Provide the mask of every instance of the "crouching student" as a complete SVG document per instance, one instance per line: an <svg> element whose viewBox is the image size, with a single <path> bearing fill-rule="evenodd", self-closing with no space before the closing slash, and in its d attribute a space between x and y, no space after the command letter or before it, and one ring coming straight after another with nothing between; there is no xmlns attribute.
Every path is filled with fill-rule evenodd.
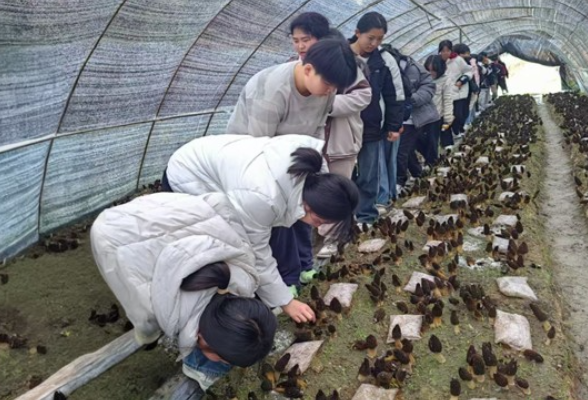
<svg viewBox="0 0 588 400"><path fill-rule="evenodd" d="M273 227L290 227L298 221L317 228L324 224L335 223L332 235L342 244L352 239L353 215L358 202L358 190L350 179L334 174L324 172L321 152L325 141L302 135L286 135L274 137L256 137L226 134L195 139L177 150L171 157L162 181L162 186L173 191L197 195L213 192L225 193L237 211L256 255L255 265L261 280L256 294L272 308L280 306L295 322L315 321L315 314L309 306L295 299L289 287L299 285L300 267L299 252L295 237L289 242L283 241L278 251L288 254L289 264L278 265L270 247L270 238Z"/></svg>
<svg viewBox="0 0 588 400"><path fill-rule="evenodd" d="M101 274L125 310L128 318L133 324L137 341L142 344L154 343L162 333L177 340L185 374L199 383L202 397L209 386L229 371L232 365L248 367L266 356L272 347L277 321L269 307L253 297L259 285L259 278L254 267L255 257L237 212L224 194L216 193L197 197L185 194L169 193L158 193L137 198L128 203L104 210L98 217L91 228L92 251Z"/></svg>

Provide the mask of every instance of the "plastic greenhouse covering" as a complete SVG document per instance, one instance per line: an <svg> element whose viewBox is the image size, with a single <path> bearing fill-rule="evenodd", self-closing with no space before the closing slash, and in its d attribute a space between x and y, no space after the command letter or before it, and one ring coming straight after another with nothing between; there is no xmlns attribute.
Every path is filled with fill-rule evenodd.
<svg viewBox="0 0 588 400"><path fill-rule="evenodd" d="M287 33L289 22L300 12L315 11L323 14L347 36L351 35L360 16L369 11L380 11L389 21L387 41L419 60L434 52L442 39L465 42L476 52L487 49L493 52L508 51L524 59L549 65L563 65L563 78L583 89L588 85L588 1L582 0L271 0L62 0L0 0L0 259L11 256L38 240L40 236L110 204L115 200L160 177L170 154L185 142L202 135L222 134L239 92L248 79L260 69L286 60L293 54Z"/></svg>

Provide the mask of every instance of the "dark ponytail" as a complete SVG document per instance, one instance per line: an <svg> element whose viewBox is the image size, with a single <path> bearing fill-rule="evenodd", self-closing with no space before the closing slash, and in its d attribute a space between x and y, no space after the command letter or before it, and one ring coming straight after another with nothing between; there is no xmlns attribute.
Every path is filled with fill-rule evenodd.
<svg viewBox="0 0 588 400"><path fill-rule="evenodd" d="M300 147L294 151L291 155L293 162L288 169L287 172L297 178L304 178L310 174L315 174L319 173L322 167L323 159L321 154L316 149L305 147Z"/></svg>
<svg viewBox="0 0 588 400"><path fill-rule="evenodd" d="M209 264L190 274L183 279L180 288L185 291L196 291L216 287L220 289L225 289L228 287L231 275L230 270L227 264L223 262L217 262L215 263Z"/></svg>
<svg viewBox="0 0 588 400"><path fill-rule="evenodd" d="M348 178L332 173L320 173L322 166L323 159L320 153L312 148L300 147L290 155L295 159L289 168L288 173L299 179L304 179L304 184L302 198L309 208L321 218L336 224L329 234L341 243L346 243L352 239L355 210L359 201L359 192L356 185Z"/></svg>

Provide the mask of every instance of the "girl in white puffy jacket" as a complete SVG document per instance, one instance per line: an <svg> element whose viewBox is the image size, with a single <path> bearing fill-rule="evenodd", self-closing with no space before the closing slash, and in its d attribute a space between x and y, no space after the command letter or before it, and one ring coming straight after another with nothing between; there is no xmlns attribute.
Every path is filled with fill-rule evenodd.
<svg viewBox="0 0 588 400"><path fill-rule="evenodd" d="M268 354L272 346L277 322L270 309L254 297L259 281L254 265L255 257L237 213L225 195L216 193L199 196L175 193L157 193L136 198L128 203L104 210L96 219L91 230L91 242L93 254L101 274L125 310L127 316L134 326L135 337L140 344L152 344L163 333L172 338L177 338L184 373L198 382L202 393L217 379L228 372L230 365L250 366Z"/></svg>
<svg viewBox="0 0 588 400"><path fill-rule="evenodd" d="M334 235L342 244L349 240L353 225L353 216L358 200L357 188L350 179L335 174L321 173L324 161L321 155L324 141L308 136L298 135L285 135L273 137L258 137L226 134L195 139L177 150L170 159L162 184L173 191L197 195L213 192L225 193L237 211L250 241L256 257L255 265L260 278L260 285L256 294L271 307L281 307L295 322L307 322L315 319L314 311L307 305L294 299L281 275L269 245L272 227L289 227L298 221L317 227L329 223L337 223ZM296 243L288 243L292 247Z"/></svg>

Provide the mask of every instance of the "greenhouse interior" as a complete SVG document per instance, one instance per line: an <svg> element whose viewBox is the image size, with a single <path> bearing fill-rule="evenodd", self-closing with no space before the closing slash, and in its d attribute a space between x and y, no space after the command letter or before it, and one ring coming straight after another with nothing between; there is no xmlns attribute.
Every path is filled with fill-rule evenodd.
<svg viewBox="0 0 588 400"><path fill-rule="evenodd" d="M0 1L0 368L0 399L204 399L431 400L588 399L588 305L585 261L588 256L588 2L579 0L271 0L116 0ZM228 315L218 302L244 297L256 317L239 315L235 320L254 319L259 342L232 341ZM188 289L190 277L210 266L228 276L223 284ZM337 138L338 119L359 132L345 155L329 153ZM308 148L320 158L315 171L294 174L298 148ZM266 299L267 274L277 278L282 302ZM246 127L279 127L268 133L235 130L245 112ZM342 116L336 115L337 103L357 106L365 92L368 100ZM265 84L260 79L287 69L292 76ZM297 263L295 284L283 272L286 261ZM348 160L349 170L341 174L330 164ZM146 341L143 324L160 334ZM327 194L317 182L337 181ZM429 112L436 115L420 126L418 120ZM322 20L330 31L319 37ZM392 108L400 107L398 125Z"/></svg>

